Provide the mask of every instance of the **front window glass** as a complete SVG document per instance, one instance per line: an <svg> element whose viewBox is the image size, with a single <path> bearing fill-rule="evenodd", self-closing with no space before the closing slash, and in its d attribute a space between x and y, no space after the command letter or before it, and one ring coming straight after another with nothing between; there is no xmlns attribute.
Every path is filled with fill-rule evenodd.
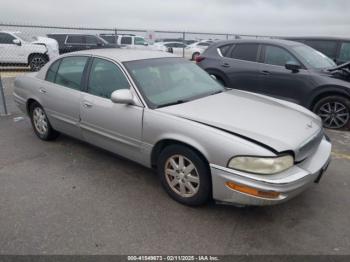
<svg viewBox="0 0 350 262"><path fill-rule="evenodd" d="M55 82L57 84L73 89L77 90L81 90L81 83L84 70L85 66L86 63L88 58L86 57L65 57L67 58L63 58L56 75Z"/></svg>
<svg viewBox="0 0 350 262"><path fill-rule="evenodd" d="M304 45L298 45L300 46L296 46L292 47L296 53L297 53L299 58L302 62L310 67L315 69L319 69L330 68L336 66L336 64L330 58L318 51L308 46Z"/></svg>
<svg viewBox="0 0 350 262"><path fill-rule="evenodd" d="M69 37L68 35L67 42L67 43L74 44L83 44L83 36L81 35L70 35Z"/></svg>
<svg viewBox="0 0 350 262"><path fill-rule="evenodd" d="M140 91L143 95L146 101L151 108L155 108L165 106L174 103L180 103L207 96L215 93L224 91L224 88L213 79L203 70L193 63L179 58L160 58L156 59L150 59L126 62L124 63L126 67L136 83Z"/></svg>
<svg viewBox="0 0 350 262"><path fill-rule="evenodd" d="M345 62L350 60L350 43L342 43L341 47L340 52L339 60Z"/></svg>
<svg viewBox="0 0 350 262"><path fill-rule="evenodd" d="M88 92L91 94L109 99L113 91L121 89L129 89L129 84L127 80L121 70L113 63L109 61L103 59L95 58L93 62L89 79L88 88Z"/></svg>
<svg viewBox="0 0 350 262"><path fill-rule="evenodd" d="M134 42L135 40L135 45L145 45L146 43L145 39L140 37L135 37Z"/></svg>
<svg viewBox="0 0 350 262"><path fill-rule="evenodd" d="M264 62L267 64L280 66L284 66L288 63L286 62L292 62L298 64L299 64L293 56L287 51L279 47L273 46L266 46L265 51L265 57Z"/></svg>
<svg viewBox="0 0 350 262"><path fill-rule="evenodd" d="M96 37L92 36L85 36L85 38L86 44L95 45L97 45L98 41Z"/></svg>

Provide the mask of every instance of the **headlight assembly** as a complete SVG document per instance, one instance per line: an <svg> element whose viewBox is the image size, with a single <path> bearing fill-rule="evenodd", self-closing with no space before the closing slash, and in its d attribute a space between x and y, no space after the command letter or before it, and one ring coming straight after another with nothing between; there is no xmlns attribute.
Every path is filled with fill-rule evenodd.
<svg viewBox="0 0 350 262"><path fill-rule="evenodd" d="M289 155L282 155L284 156L272 157L266 157L244 156L240 156L234 157L229 161L228 166L230 168L246 172L261 174L275 174L283 171L289 168L294 165L294 160L293 156Z"/></svg>

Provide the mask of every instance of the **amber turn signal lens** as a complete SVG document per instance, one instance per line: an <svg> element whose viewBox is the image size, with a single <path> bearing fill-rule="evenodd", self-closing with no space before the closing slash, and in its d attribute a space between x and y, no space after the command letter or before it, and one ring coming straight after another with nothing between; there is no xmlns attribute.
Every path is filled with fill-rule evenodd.
<svg viewBox="0 0 350 262"><path fill-rule="evenodd" d="M255 196L265 198L278 198L280 194L279 192L269 191L263 191L250 187L244 185L240 185L230 181L228 181L227 183L226 181L226 186L230 188L231 189L244 193Z"/></svg>

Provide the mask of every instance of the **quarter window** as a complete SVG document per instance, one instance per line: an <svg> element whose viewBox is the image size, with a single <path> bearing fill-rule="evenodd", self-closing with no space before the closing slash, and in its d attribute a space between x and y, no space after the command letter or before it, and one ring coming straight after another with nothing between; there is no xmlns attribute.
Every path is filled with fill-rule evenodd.
<svg viewBox="0 0 350 262"><path fill-rule="evenodd" d="M109 61L103 59L95 58L92 65L88 86L88 92L94 95L106 98L110 98L113 91L121 89L129 89L129 84L125 76L121 70L113 63Z"/></svg>
<svg viewBox="0 0 350 262"><path fill-rule="evenodd" d="M342 61L349 61L350 59L350 43L342 43L340 51L339 60Z"/></svg>
<svg viewBox="0 0 350 262"><path fill-rule="evenodd" d="M63 58L56 75L55 83L69 88L77 90L81 90L81 86L82 78L85 66L88 59L87 57L65 57L67 58Z"/></svg>
<svg viewBox="0 0 350 262"><path fill-rule="evenodd" d="M247 61L251 61L255 62L257 58L258 48L259 45L257 44L237 44L233 50L231 54L231 57L235 59L245 60Z"/></svg>
<svg viewBox="0 0 350 262"><path fill-rule="evenodd" d="M226 45L219 47L220 53L221 51L222 56L226 57L230 54L228 53L230 49L233 45L229 44L230 45Z"/></svg>
<svg viewBox="0 0 350 262"><path fill-rule="evenodd" d="M267 64L280 66L284 66L288 63L287 62L299 63L296 60L289 52L282 48L275 46L266 46L265 51L265 57L264 62Z"/></svg>
<svg viewBox="0 0 350 262"><path fill-rule="evenodd" d="M60 63L61 60L58 60L54 62L49 68L46 75L46 81L53 82L55 82L56 74L59 67Z"/></svg>
<svg viewBox="0 0 350 262"><path fill-rule="evenodd" d="M16 38L11 35L6 33L0 33L0 44L13 44L13 40Z"/></svg>

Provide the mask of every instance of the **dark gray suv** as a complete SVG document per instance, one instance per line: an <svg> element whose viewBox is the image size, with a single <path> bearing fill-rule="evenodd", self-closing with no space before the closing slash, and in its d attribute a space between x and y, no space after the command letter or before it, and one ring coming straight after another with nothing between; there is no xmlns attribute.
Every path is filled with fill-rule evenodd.
<svg viewBox="0 0 350 262"><path fill-rule="evenodd" d="M301 43L284 40L270 39L268 40L239 40L223 41L212 44L196 61L198 65L212 75L226 87L239 89L271 96L297 103L313 111L321 117L325 127L338 129L350 126L350 63L337 66L331 59L310 47Z"/></svg>

